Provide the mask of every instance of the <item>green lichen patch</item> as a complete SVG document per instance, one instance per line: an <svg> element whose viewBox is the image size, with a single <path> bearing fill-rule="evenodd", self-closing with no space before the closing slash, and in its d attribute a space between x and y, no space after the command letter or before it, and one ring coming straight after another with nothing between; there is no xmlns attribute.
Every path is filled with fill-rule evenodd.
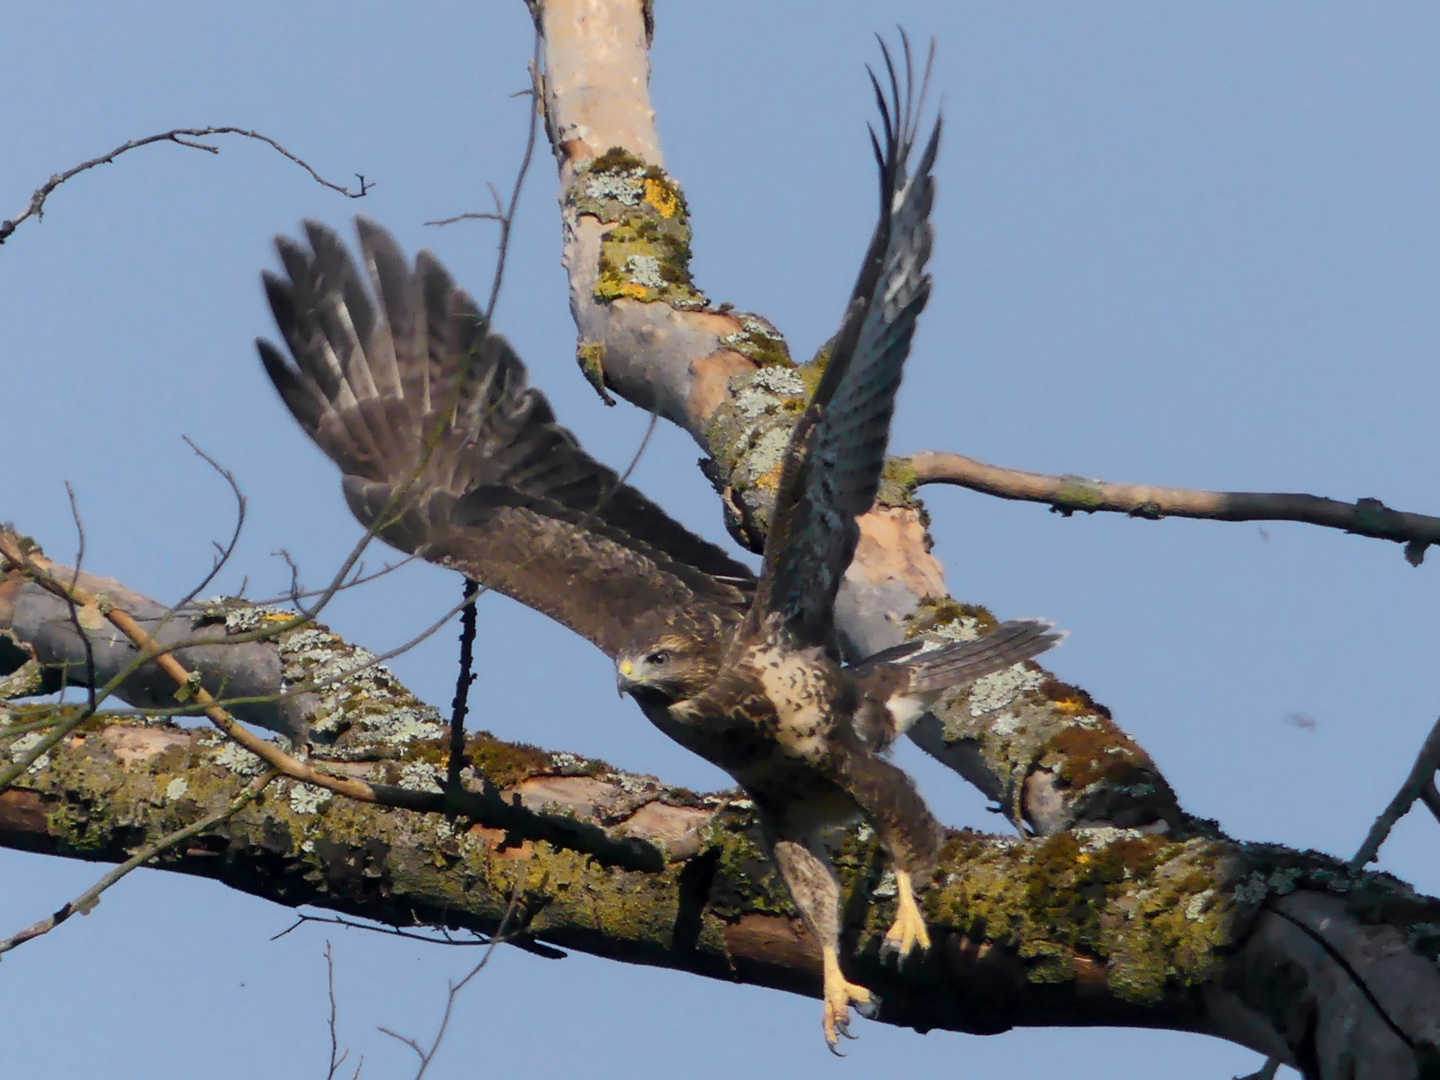
<svg viewBox="0 0 1440 1080"><path fill-rule="evenodd" d="M1060 487L1056 497L1051 503L1052 509L1067 517L1077 511L1088 513L1097 512L1104 504L1104 496L1100 486L1100 481L1073 475L1066 475L1061 477Z"/></svg>
<svg viewBox="0 0 1440 1080"><path fill-rule="evenodd" d="M955 640L973 640L997 626L998 620L989 609L979 605L963 604L947 596L928 595L921 598L914 612L906 617L906 639L912 639L935 631Z"/></svg>
<svg viewBox="0 0 1440 1080"><path fill-rule="evenodd" d="M942 857L945 865L959 868L922 899L931 918L973 937L1011 947L1027 964L1027 975L1037 983L1074 980L1080 958L1103 962L1111 990L1124 999L1149 1004L1209 980L1218 972L1221 950L1234 941L1238 929L1237 910L1225 888L1228 866L1222 844L1200 838L1179 842L1162 836L1114 828L1077 830L1040 840L1002 844L967 833L951 839Z"/></svg>
<svg viewBox="0 0 1440 1080"><path fill-rule="evenodd" d="M683 309L700 309L709 305L703 294L695 287L689 270L691 234L687 205L680 187L661 169L617 146L576 171L568 199L577 214L593 216L609 226L603 234L594 297L605 302L625 298L649 302L662 301Z"/></svg>
<svg viewBox="0 0 1440 1080"><path fill-rule="evenodd" d="M1434 942L1434 927L1440 924L1440 901L1416 892L1411 886L1387 873L1360 871L1331 856L1313 851L1300 852L1274 845L1248 844L1242 848L1246 872L1238 877L1234 887L1235 903L1254 910L1268 897L1282 897L1298 891L1325 892L1343 901L1346 911L1362 923L1393 926L1413 942Z"/></svg>
<svg viewBox="0 0 1440 1080"><path fill-rule="evenodd" d="M740 542L753 550L761 550L769 525L785 453L808 394L798 368L776 365L734 375L729 381L731 396L713 412L705 435L713 460L712 474L727 508L727 526Z"/></svg>
<svg viewBox="0 0 1440 1080"><path fill-rule="evenodd" d="M877 505L893 507L920 507L921 505L916 493L918 485L915 469L908 458L889 456L886 460L876 498Z"/></svg>
<svg viewBox="0 0 1440 1080"><path fill-rule="evenodd" d="M368 649L348 644L321 625L311 624L279 632L276 636L285 684L293 688L311 688L315 705L308 717L312 732L328 738L345 737L332 749L333 756L357 759L374 756L377 752L418 741L441 738L447 732L438 710L414 697Z"/></svg>
<svg viewBox="0 0 1440 1080"><path fill-rule="evenodd" d="M740 323L740 330L717 339L720 345L745 356L761 367L779 366L794 367L788 345L780 331L772 324L760 316L745 312L733 312Z"/></svg>
<svg viewBox="0 0 1440 1080"><path fill-rule="evenodd" d="M707 899L710 911L722 919L755 912L792 916L796 913L788 892L768 856L768 851L754 817L746 813L728 811L716 815L710 825L708 847L715 861L714 883Z"/></svg>
<svg viewBox="0 0 1440 1080"><path fill-rule="evenodd" d="M604 362L607 350L603 342L581 342L577 347L576 360L586 380L590 383L605 404L612 407L616 404L616 400L608 391L605 381Z"/></svg>
<svg viewBox="0 0 1440 1080"><path fill-rule="evenodd" d="M466 744L466 754L472 766L492 784L499 788L512 787L530 778L550 772L550 755L540 748L522 743L504 743L486 731L471 735Z"/></svg>

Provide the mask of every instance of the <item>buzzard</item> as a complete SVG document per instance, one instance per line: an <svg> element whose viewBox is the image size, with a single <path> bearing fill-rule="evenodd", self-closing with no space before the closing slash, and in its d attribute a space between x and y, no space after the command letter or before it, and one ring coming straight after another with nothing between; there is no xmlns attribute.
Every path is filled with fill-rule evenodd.
<svg viewBox="0 0 1440 1080"><path fill-rule="evenodd" d="M257 342L265 369L296 420L342 469L344 495L357 518L391 545L455 569L550 616L590 640L616 661L618 685L665 734L729 772L754 802L777 867L822 955L825 1039L832 1050L848 1028L850 1007L874 1016L879 998L843 977L839 960L839 886L818 834L863 815L890 853L899 908L881 951L903 959L930 942L914 893L936 862L942 832L908 776L882 755L891 742L944 692L1038 654L1060 640L1048 622L1008 621L980 639L929 649L913 640L848 667L842 664L834 622L836 592L857 545L857 517L872 508L883 466L893 405L917 317L927 301L937 120L911 172L919 121L907 44L904 87L887 50L888 94L872 74L883 130L872 137L881 176L879 220L827 366L789 441L760 575L687 530L581 448L528 379L521 361L431 254L420 252L413 269L389 234L363 217L358 221L363 277L336 234L318 223L305 223L308 247L283 237L276 243L289 280L265 273L267 296L292 361L265 340Z"/></svg>

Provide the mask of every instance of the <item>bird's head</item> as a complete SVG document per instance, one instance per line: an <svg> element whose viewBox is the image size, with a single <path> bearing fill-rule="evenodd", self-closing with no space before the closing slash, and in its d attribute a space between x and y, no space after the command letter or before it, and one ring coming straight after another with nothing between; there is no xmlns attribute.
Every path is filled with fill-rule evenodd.
<svg viewBox="0 0 1440 1080"><path fill-rule="evenodd" d="M637 642L616 656L617 686L621 694L629 693L641 703L654 702L668 704L691 697L706 685L714 676L715 666L701 641L681 635L670 633Z"/></svg>

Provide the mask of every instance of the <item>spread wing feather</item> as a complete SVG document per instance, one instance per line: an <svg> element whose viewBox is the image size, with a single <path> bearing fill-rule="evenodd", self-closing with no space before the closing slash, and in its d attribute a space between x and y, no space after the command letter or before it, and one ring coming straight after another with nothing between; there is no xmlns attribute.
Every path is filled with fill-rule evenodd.
<svg viewBox="0 0 1440 1080"><path fill-rule="evenodd" d="M861 680L882 666L903 668L908 676L903 687L904 691L924 692L961 686L1040 654L1058 645L1065 635L1063 631L1055 631L1053 623L1043 620L1008 620L977 639L953 642L922 652L923 640L912 640L874 654L849 670Z"/></svg>
<svg viewBox="0 0 1440 1080"><path fill-rule="evenodd" d="M882 41L889 96L871 72L880 113L883 139L871 132L881 176L879 220L823 377L789 444L765 555L765 564L755 610L757 616L779 611L798 645L830 644L835 597L858 540L857 518L872 507L882 473L895 397L918 317L929 296L931 280L924 270L931 251L932 231L928 218L934 198L932 175L941 125L937 119L912 175L909 161L916 142L925 84L916 98L909 42L904 36L904 87L889 52Z"/></svg>
<svg viewBox="0 0 1440 1080"><path fill-rule="evenodd" d="M266 273L265 289L292 362L268 341L256 342L266 370L294 417L343 471L345 496L356 517L394 547L449 566L558 620L612 655L625 644L635 621L658 610L715 630L739 620L753 592L753 574L719 548L695 536L606 467L589 457L556 418L543 394L529 386L524 366L503 337L487 332L478 309L431 254L422 251L412 270L390 234L362 217L357 222L365 271L380 305L378 312L353 261L334 231L311 221L305 225L309 248L283 237L276 241L288 280Z"/></svg>

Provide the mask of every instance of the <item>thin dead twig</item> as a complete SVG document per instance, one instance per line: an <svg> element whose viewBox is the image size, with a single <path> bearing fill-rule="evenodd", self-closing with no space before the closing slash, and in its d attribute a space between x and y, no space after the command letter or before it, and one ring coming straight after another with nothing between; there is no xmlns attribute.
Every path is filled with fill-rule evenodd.
<svg viewBox="0 0 1440 1080"><path fill-rule="evenodd" d="M166 616L167 620L194 600L215 578L233 556L244 528L249 503L232 472L203 450L188 436L182 434L182 438L192 451L225 480L236 500L236 521L229 541L224 545L212 540L217 551L211 570L189 592L172 606Z"/></svg>
<svg viewBox="0 0 1440 1080"><path fill-rule="evenodd" d="M49 196L61 185L79 174L104 164L112 163L121 155L144 146L162 142L169 142L218 155L220 147L194 141L199 138L231 134L262 142L306 171L314 181L349 198L363 198L374 185L358 172L359 190L354 192L347 187L325 179L312 166L272 138L256 131L230 126L212 126L201 128L178 128L124 143L105 154L87 160L61 173L53 175L32 194L29 204L14 218L0 222L0 244L4 243L21 223L30 218L43 219L44 206Z"/></svg>
<svg viewBox="0 0 1440 1080"><path fill-rule="evenodd" d="M526 141L508 203L503 203L498 190L493 183L487 184L495 206L495 214L466 214L437 224L469 218L495 219L500 226L495 269L490 293L483 316L483 328L487 333L492 324L506 270L511 235L520 197L532 162L537 138L540 97L537 84L542 41L537 29L530 66L531 87ZM462 786L461 773L468 763L464 750L469 691L476 678L473 670L474 644L478 629L477 600L481 590L477 583L467 578L462 589L462 618L458 671L450 724L450 737L445 784L445 790L458 793ZM458 399L451 407L452 416Z"/></svg>
<svg viewBox="0 0 1440 1080"><path fill-rule="evenodd" d="M1044 503L1060 514L1112 512L1153 520L1176 517L1229 521L1295 521L1404 544L1405 559L1418 567L1429 544L1440 543L1440 517L1393 510L1375 498L1361 498L1352 503L1306 494L1282 493L1213 492L1117 483L1069 475L1059 476L1034 473L989 464L953 452L925 451L910 456L916 484L949 483L1000 498Z"/></svg>
<svg viewBox="0 0 1440 1080"><path fill-rule="evenodd" d="M324 954L327 966L327 978L329 1009L328 1018L328 1027L330 1042L329 1063L326 1080L334 1080L339 1067L349 1057L349 1049L339 1051L337 1028L337 1017L338 1013L334 974L334 961L331 943L327 939ZM362 1056L353 1077L358 1077L363 1064Z"/></svg>
<svg viewBox="0 0 1440 1080"><path fill-rule="evenodd" d="M378 1030L412 1049L420 1060L414 1080L422 1080L442 1043L450 1023L458 996L464 989L487 965L496 947L505 941L507 928L519 906L519 887L518 882L505 912L485 952L475 967L458 982L450 984L446 1003L438 1030L428 1049L422 1048L417 1039L401 1035L390 1029L381 1026Z"/></svg>
<svg viewBox="0 0 1440 1080"><path fill-rule="evenodd" d="M318 916L298 911L293 923L270 938L274 942L309 923L324 924L396 937L424 943L454 947L485 947L491 945L493 939L473 930L466 930L470 937L457 938L444 926L435 927L433 933L423 933L383 924L363 922L342 916ZM507 939L507 943L518 949L546 959L564 959L568 956L564 951L517 934Z"/></svg>
<svg viewBox="0 0 1440 1080"><path fill-rule="evenodd" d="M254 780L227 807L191 825L176 831L147 846L100 878L96 883L48 917L0 942L0 954L10 951L27 942L48 933L77 913L86 915L95 907L103 893L132 871L169 849L223 822L254 800L279 773L272 770Z"/></svg>
<svg viewBox="0 0 1440 1080"><path fill-rule="evenodd" d="M1351 869L1360 870L1378 857L1379 850L1395 825L1409 810L1417 800L1423 801L1440 822L1440 792L1436 792L1435 777L1440 765L1440 719L1437 720L1419 751L1409 774L1397 793L1373 824L1365 840L1350 863Z"/></svg>
<svg viewBox="0 0 1440 1080"><path fill-rule="evenodd" d="M461 631L459 637L460 649L456 687L453 699L445 786L448 790L459 791L462 785L462 771L469 762L465 753L465 724L468 713L469 690L477 677L473 669L474 657L474 643L478 629L477 605L474 601L479 593L480 585L467 577L462 593Z"/></svg>
<svg viewBox="0 0 1440 1080"><path fill-rule="evenodd" d="M88 712L93 714L98 707L95 683L96 669L92 645L81 624L79 611L73 600L67 597L66 601L70 623L81 640L85 656L86 684ZM68 480L64 484L77 534L77 555L71 583L72 587L77 584L82 569L86 546L86 534L73 487ZM62 680L59 698L63 702L65 684Z"/></svg>

